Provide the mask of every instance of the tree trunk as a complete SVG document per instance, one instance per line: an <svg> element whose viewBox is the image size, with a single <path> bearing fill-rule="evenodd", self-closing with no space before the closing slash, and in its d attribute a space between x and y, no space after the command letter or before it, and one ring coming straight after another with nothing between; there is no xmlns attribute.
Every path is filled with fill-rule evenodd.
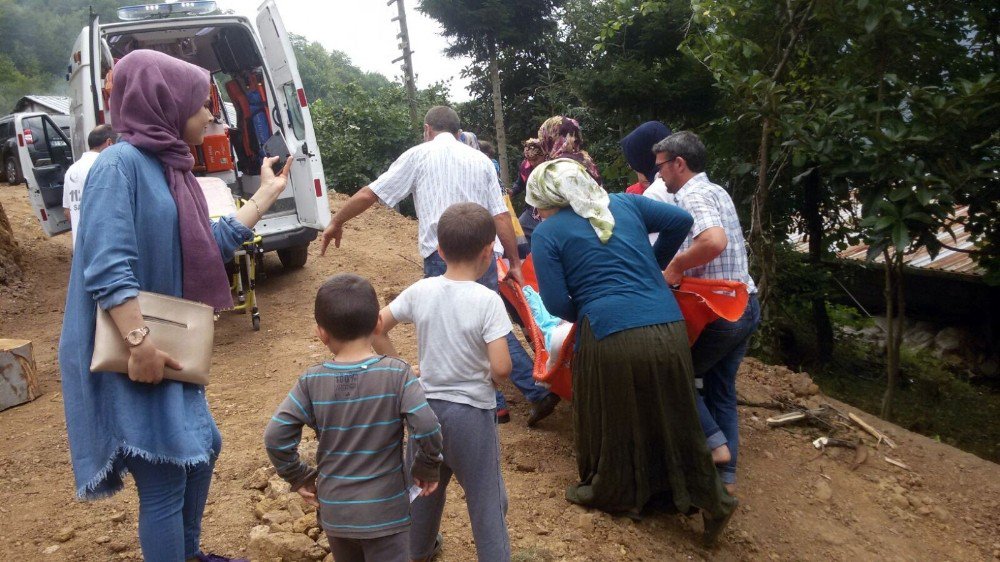
<svg viewBox="0 0 1000 562"><path fill-rule="evenodd" d="M884 254L886 269L886 302L887 328L886 351L887 384L881 406L881 417L888 420L892 413L892 403L898 383L900 363L900 353L905 315L905 300L903 294L903 269L902 254L895 252L891 253L887 250Z"/></svg>
<svg viewBox="0 0 1000 562"><path fill-rule="evenodd" d="M490 53L489 70L492 90L494 117L494 122L496 133L496 150L500 168L500 176L502 185L506 189L511 188L510 172L507 154L507 148L501 90L501 84L498 65L498 52L495 46Z"/></svg>
<svg viewBox="0 0 1000 562"><path fill-rule="evenodd" d="M813 167L811 172L803 180L804 194L804 209L809 247L809 262L813 268L823 269L823 222L820 210L820 201L821 177L817 167ZM826 306L824 287L815 288L811 302L813 319L816 336L817 352L819 361L825 363L832 358L834 343L833 327Z"/></svg>
<svg viewBox="0 0 1000 562"><path fill-rule="evenodd" d="M20 279L22 274L20 266L20 250L14 238L13 231L2 204L0 202L0 285L7 285L16 280Z"/></svg>
<svg viewBox="0 0 1000 562"><path fill-rule="evenodd" d="M769 196L769 189L767 169L769 165L768 152L770 148L771 124L770 117L765 117L762 122L758 160L758 183L752 198L751 217L751 226L749 236L749 242L752 254L758 265L757 289L761 307L766 311L769 298L769 292L774 266L774 249L770 234L770 221L766 214Z"/></svg>

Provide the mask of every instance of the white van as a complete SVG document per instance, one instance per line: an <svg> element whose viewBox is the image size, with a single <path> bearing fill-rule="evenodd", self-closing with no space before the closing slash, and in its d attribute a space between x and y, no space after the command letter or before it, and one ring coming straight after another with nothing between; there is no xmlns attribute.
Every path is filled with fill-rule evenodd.
<svg viewBox="0 0 1000 562"><path fill-rule="evenodd" d="M73 47L67 76L71 91L71 136L73 153L78 157L87 150L86 137L96 125L110 122L109 99L113 62L136 49L154 49L210 70L212 77L212 98L217 120L210 127L204 146L191 148L196 157L195 174L222 178L237 197L249 198L259 187L262 146L272 133L281 132L294 159L288 187L255 228L265 251L276 251L284 267L301 267L306 263L308 245L330 221L326 182L306 98L289 39L273 0L267 0L260 6L255 25L245 17L234 15L201 15L217 11L215 2L199 1L134 6L118 9L119 23L101 23L96 16L82 30ZM45 228L50 236L59 228Z"/></svg>

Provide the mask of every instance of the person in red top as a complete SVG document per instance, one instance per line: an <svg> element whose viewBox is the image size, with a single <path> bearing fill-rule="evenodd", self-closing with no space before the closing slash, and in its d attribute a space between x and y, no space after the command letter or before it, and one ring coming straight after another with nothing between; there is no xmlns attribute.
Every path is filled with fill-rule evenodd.
<svg viewBox="0 0 1000 562"><path fill-rule="evenodd" d="M637 179L636 183L631 185L626 188L626 193L631 194L642 195L649 186L651 182L640 172L636 172Z"/></svg>

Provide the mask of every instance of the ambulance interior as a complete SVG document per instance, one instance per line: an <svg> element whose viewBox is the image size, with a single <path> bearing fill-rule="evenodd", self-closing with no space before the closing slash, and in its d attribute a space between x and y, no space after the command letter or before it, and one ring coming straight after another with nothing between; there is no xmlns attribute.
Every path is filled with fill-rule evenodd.
<svg viewBox="0 0 1000 562"><path fill-rule="evenodd" d="M280 110L272 97L273 91L265 77L261 55L249 30L241 25L222 25L150 29L138 31L110 30L104 38L112 56L116 61L133 50L140 49L156 50L207 69L212 75L211 92L212 111L216 118L209 126L203 146L191 147L196 162L194 170L196 175L217 177L223 180L238 197L248 197L257 190L263 153L262 147L273 132L282 129ZM297 131L303 126L298 103L293 89L288 101L290 125ZM271 216L295 212L293 198L278 201L267 215ZM105 77L103 86L104 106L108 106L113 75L106 66L102 71Z"/></svg>

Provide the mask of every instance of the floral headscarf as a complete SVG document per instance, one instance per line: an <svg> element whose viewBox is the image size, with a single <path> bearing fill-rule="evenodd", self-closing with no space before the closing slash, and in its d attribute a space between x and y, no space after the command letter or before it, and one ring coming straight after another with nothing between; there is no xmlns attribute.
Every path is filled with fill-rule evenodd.
<svg viewBox="0 0 1000 562"><path fill-rule="evenodd" d="M548 160L567 158L580 163L595 181L600 184L602 180L594 162L588 153L582 149L583 140L579 124L575 119L562 116L555 116L546 120L539 129L538 136L541 148Z"/></svg>
<svg viewBox="0 0 1000 562"><path fill-rule="evenodd" d="M584 167L576 161L566 158L560 158L542 163L533 170L528 179L526 189L526 202L536 208L545 209L571 207L576 214L588 220L602 243L607 243L611 238L615 224L615 220L609 209L609 195L588 173Z"/></svg>

